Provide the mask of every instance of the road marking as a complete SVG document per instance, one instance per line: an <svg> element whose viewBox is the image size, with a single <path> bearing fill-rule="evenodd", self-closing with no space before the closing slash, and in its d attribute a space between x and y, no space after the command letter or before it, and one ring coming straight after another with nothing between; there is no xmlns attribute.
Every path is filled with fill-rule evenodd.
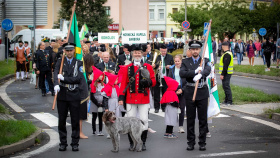
<svg viewBox="0 0 280 158"><path fill-rule="evenodd" d="M50 141L46 144L39 148L33 151L26 153L23 154L15 157L11 157L14 158L27 158L32 157L41 153L45 152L51 148L56 147L54 146L58 146L59 142L59 136L58 132L54 131L56 130L50 129L43 129L43 131L45 131L50 137Z"/></svg>
<svg viewBox="0 0 280 158"><path fill-rule="evenodd" d="M252 117L250 117L244 116L246 117L242 117L242 118L253 121L259 123L269 126L278 130L280 130L280 125L267 121Z"/></svg>
<svg viewBox="0 0 280 158"><path fill-rule="evenodd" d="M11 80L7 82L3 85L0 87L0 95L1 97L6 103L8 105L15 111L19 113L22 112L27 112L24 110L12 101L8 96L6 92L6 90L7 86L13 82L14 82L14 78L13 80Z"/></svg>
<svg viewBox="0 0 280 158"><path fill-rule="evenodd" d="M238 155L247 154L251 154L262 153L267 152L262 150L254 151L250 150L248 151L244 151L230 152L218 153L206 154L202 154L199 156L197 157L211 157L226 156Z"/></svg>
<svg viewBox="0 0 280 158"><path fill-rule="evenodd" d="M50 127L54 127L58 126L58 118L55 116L49 113L31 113L32 116L36 118L42 122L46 124ZM66 122L66 125L69 126L70 124Z"/></svg>
<svg viewBox="0 0 280 158"><path fill-rule="evenodd" d="M157 113L151 112L151 114L157 115L163 117L165 117L165 113L161 111L160 111ZM230 117L229 115L221 114L220 114L217 116L216 117L217 118ZM186 118L185 117L185 119L186 119ZM215 118L215 117L214 117L214 118Z"/></svg>
<svg viewBox="0 0 280 158"><path fill-rule="evenodd" d="M220 113L217 117L216 115L216 118L229 117L231 117L229 115L225 115Z"/></svg>

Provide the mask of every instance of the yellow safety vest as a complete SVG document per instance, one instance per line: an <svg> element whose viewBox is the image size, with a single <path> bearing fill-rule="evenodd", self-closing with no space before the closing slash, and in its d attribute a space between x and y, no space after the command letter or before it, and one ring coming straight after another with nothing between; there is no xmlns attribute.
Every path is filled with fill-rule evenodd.
<svg viewBox="0 0 280 158"><path fill-rule="evenodd" d="M233 57L232 52L228 51L224 53L220 59L219 70L219 74L221 74L223 70L224 63L223 62L223 58L225 54L230 54L231 58L231 60L227 70L227 74L233 74Z"/></svg>

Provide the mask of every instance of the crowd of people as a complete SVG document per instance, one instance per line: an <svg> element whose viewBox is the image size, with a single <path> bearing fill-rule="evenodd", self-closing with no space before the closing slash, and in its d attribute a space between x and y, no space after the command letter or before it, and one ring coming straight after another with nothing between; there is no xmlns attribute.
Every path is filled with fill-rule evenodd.
<svg viewBox="0 0 280 158"><path fill-rule="evenodd" d="M117 44L100 44L97 39L90 41L84 39L80 41L82 49L83 61L80 61L75 58L75 44L66 42L66 39L59 37L55 39L47 39L39 43L36 52L31 53L28 43L20 41L15 53L17 60L17 79L19 80L20 71L23 82L28 76L26 64L32 61L33 70L37 73L37 82L44 98L48 94L57 95L57 106L59 117L59 121L60 151L65 151L68 145L67 141L66 120L69 110L70 114L72 127L72 140L71 145L73 151L78 151L79 139L87 139L88 137L83 133L82 128L83 121L88 119L88 112L92 113L92 131L93 135L104 136L103 129L102 117L105 111L113 111L117 117L137 117L143 121L145 126L141 136L143 143L142 150L146 151L146 143L148 131L152 133L156 132L149 127L148 122L149 110L155 108L155 113L159 113L160 110L165 113L165 118L166 130L164 136L166 138L179 138L174 132L174 126L179 125L178 133L186 133L183 127L185 115L187 118L187 133L188 145L187 150L194 150L195 140L195 119L198 118L199 122L199 150L206 150L206 137L211 137L208 127L207 114L209 91L206 82L206 78L210 74L211 70L208 59L203 59L200 55L203 39L202 41L194 40L186 41L185 46L189 47L186 55L186 59L181 55L177 55L173 58L168 52L172 53L175 48L183 48L185 44L181 43L175 45L173 40L168 43L160 42L140 44L125 45ZM226 96L224 103L228 105L232 105L232 96L230 88L230 78L233 71L233 56L236 55L238 59L238 63L241 63L243 53L246 52L254 65L255 50L259 50L260 44L251 41L246 45L240 40L231 42L226 39L217 45L214 36L212 46L215 55L217 48L219 57L221 54L220 66L219 70ZM194 102L192 97L194 93L195 84L198 80L199 84L196 97ZM273 45L267 41L261 45L262 50ZM133 140L129 134L130 149L133 145ZM200 67L201 60L204 62L204 68ZM99 121L98 130L96 126L97 117ZM218 57L214 55L216 64ZM112 135L107 135L107 138L112 138ZM266 52L265 57L269 58ZM39 88L36 83L35 88Z"/></svg>

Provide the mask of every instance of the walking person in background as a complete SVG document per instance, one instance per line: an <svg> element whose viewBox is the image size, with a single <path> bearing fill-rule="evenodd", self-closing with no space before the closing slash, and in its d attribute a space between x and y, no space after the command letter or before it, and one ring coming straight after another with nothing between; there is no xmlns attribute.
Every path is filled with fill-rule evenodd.
<svg viewBox="0 0 280 158"><path fill-rule="evenodd" d="M217 53L216 55L217 45L215 39L215 37L212 37L212 48L214 60L214 64L216 64L217 60Z"/></svg>
<svg viewBox="0 0 280 158"><path fill-rule="evenodd" d="M244 44L242 43L241 39L239 39L237 44L235 46L234 50L237 57L238 65L241 65L241 60L242 62L243 55L245 48Z"/></svg>
<svg viewBox="0 0 280 158"><path fill-rule="evenodd" d="M273 43L270 42L268 38L266 38L266 42L264 44L263 42L263 47L265 59L267 64L267 69L266 67L265 71L270 71L271 57L271 56L273 49Z"/></svg>
<svg viewBox="0 0 280 158"><path fill-rule="evenodd" d="M170 41L167 46L169 54L170 53L172 53L174 49L174 46L173 41Z"/></svg>
<svg viewBox="0 0 280 158"><path fill-rule="evenodd" d="M234 49L236 45L236 39L232 39L231 46L231 50L233 54L234 59L235 57L235 50Z"/></svg>
<svg viewBox="0 0 280 158"><path fill-rule="evenodd" d="M168 74L168 77L170 77L175 80L179 83L177 90L178 93L177 93L179 100L179 106L181 113L180 111L179 118L179 133L185 133L183 126L185 114L185 107L186 109L185 99L183 95L183 87L185 83L185 79L180 77L179 72L181 67L182 61L182 57L181 55L177 55L174 57L174 61L175 65L172 65Z"/></svg>
<svg viewBox="0 0 280 158"><path fill-rule="evenodd" d="M261 42L260 44L259 39L257 39L255 43L254 42L256 49L256 56L257 58L260 54L261 48Z"/></svg>
<svg viewBox="0 0 280 158"><path fill-rule="evenodd" d="M276 54L277 64L276 68L279 68L280 56L280 39L279 37L276 43L276 49L277 47Z"/></svg>
<svg viewBox="0 0 280 158"><path fill-rule="evenodd" d="M255 54L254 53L256 49L256 48L252 40L249 40L249 44L248 44L246 49L248 58L249 58L249 64L253 66L254 66L254 58Z"/></svg>
<svg viewBox="0 0 280 158"><path fill-rule="evenodd" d="M220 58L222 51L222 44L221 40L219 40L218 47L218 55Z"/></svg>
<svg viewBox="0 0 280 158"><path fill-rule="evenodd" d="M27 80L25 78L24 72L26 71L26 64L25 66L26 60L26 52L22 41L19 41L19 47L18 45L15 49L15 53L14 54L16 58L16 80L19 80L20 72L21 74L21 80L23 81Z"/></svg>

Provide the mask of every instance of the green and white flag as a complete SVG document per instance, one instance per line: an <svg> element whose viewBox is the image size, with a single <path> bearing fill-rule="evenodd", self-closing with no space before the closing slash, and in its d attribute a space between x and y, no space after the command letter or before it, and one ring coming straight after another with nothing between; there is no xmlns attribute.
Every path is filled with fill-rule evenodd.
<svg viewBox="0 0 280 158"><path fill-rule="evenodd" d="M214 57L212 48L211 31L209 31L209 34L208 39L206 44L205 58L207 58L209 59L209 63L211 67L211 72L207 78L208 85L209 91L209 96L208 115L208 119L210 119L220 114L220 106L218 92L217 82L215 72Z"/></svg>
<svg viewBox="0 0 280 158"><path fill-rule="evenodd" d="M83 40L84 39L86 34L89 33L88 28L86 24L84 24L81 29L80 34L80 39Z"/></svg>

